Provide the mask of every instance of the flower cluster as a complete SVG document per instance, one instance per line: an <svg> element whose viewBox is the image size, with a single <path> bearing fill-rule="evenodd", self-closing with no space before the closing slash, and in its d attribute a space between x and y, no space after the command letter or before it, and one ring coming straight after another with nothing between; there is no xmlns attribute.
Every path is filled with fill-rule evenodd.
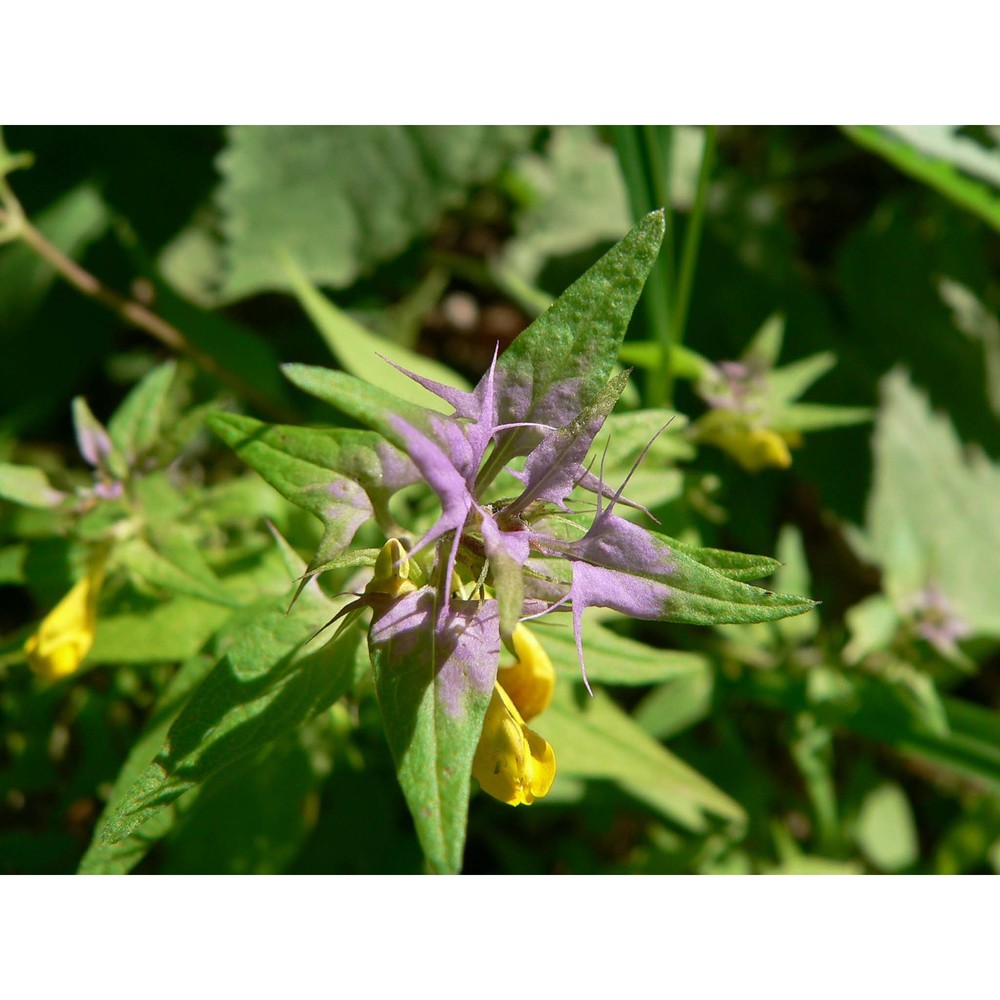
<svg viewBox="0 0 1000 1000"><path fill-rule="evenodd" d="M805 609L801 601L762 592L699 564L684 547L621 516L615 509L623 504L643 510L622 495L629 478L615 491L586 463L589 450L626 385L628 373L616 375L581 406L571 384L539 397L528 379L497 365L497 356L473 391L459 390L404 370L405 374L452 406L451 416L416 407L385 416L388 434L440 500L440 515L407 551L393 538L381 552L369 590L340 614L365 606L374 609L369 642L382 702L423 704L417 677L435 687L445 719L460 719L477 710L483 722L472 771L485 791L510 804L529 803L547 792L556 768L553 750L524 724L548 704L554 675L547 656L522 622L559 610L569 611L583 678L587 684L582 633L583 612L589 607L604 607L638 619L700 622L748 620L743 607L755 601L752 620L765 620ZM494 501L494 480L504 471L520 483L517 494ZM577 489L591 494L590 516L570 501ZM498 670L502 644L516 655L516 667ZM420 586L410 577L413 561L424 566ZM411 747L401 743L397 755L401 767Z"/></svg>
<svg viewBox="0 0 1000 1000"><path fill-rule="evenodd" d="M768 387L768 370L752 356L742 361L726 361L708 366L696 389L711 409L692 428L698 441L718 447L735 459L748 471L755 472L769 467L788 468L792 462L789 446L801 446L802 435L793 431L775 429L771 424L771 403Z"/></svg>

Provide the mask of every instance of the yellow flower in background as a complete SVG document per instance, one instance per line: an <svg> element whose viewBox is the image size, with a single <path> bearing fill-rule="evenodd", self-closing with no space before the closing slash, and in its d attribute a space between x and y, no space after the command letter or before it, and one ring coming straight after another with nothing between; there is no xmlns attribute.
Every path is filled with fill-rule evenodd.
<svg viewBox="0 0 1000 1000"><path fill-rule="evenodd" d="M104 577L104 559L94 561L86 574L63 598L42 621L37 631L26 641L24 648L30 668L46 680L59 680L72 674L77 670L92 647L96 630L97 600Z"/></svg>
<svg viewBox="0 0 1000 1000"><path fill-rule="evenodd" d="M793 463L789 446L797 447L801 445L801 435L750 424L744 415L732 410L717 409L708 412L692 426L693 435L697 441L717 446L739 462L747 471L756 472L768 467L787 468Z"/></svg>
<svg viewBox="0 0 1000 1000"><path fill-rule="evenodd" d="M555 755L550 745L526 725L525 719L534 717L549 704L554 686L555 672L550 660L541 645L524 625L517 625L512 633L517 660L512 666L501 669L485 717L483 730L473 763L473 773L483 790L495 798L512 805L529 804L548 793L555 775Z"/></svg>

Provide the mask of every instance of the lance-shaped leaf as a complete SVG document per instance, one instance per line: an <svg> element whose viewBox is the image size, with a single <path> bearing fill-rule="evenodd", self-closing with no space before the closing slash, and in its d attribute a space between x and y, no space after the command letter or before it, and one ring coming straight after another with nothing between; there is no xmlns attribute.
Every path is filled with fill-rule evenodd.
<svg viewBox="0 0 1000 1000"><path fill-rule="evenodd" d="M405 798L413 816L419 839L431 870L442 873L456 873L461 869L466 831L472 764L496 677L500 646L496 601L452 601L445 610L435 589L426 587L376 607L369 635L369 646L387 737Z"/></svg>
<svg viewBox="0 0 1000 1000"><path fill-rule="evenodd" d="M416 404L447 411L446 405L395 366L399 365L427 378L451 384L467 391L471 388L460 375L441 363L368 331L321 293L290 256L284 261L293 291L342 368L382 388ZM393 364L375 364L379 354Z"/></svg>
<svg viewBox="0 0 1000 1000"><path fill-rule="evenodd" d="M412 461L375 433L361 430L315 429L266 424L246 416L218 412L207 419L213 431L285 498L315 515L324 523L324 536L306 574L314 573L345 550L361 525L373 517L388 534L396 533L387 502L398 490L421 479Z"/></svg>
<svg viewBox="0 0 1000 1000"><path fill-rule="evenodd" d="M782 566L778 560L768 557L690 545L664 535L659 535L674 551L682 553L698 563L725 577L742 582L748 582L765 578L776 572Z"/></svg>
<svg viewBox="0 0 1000 1000"><path fill-rule="evenodd" d="M182 563L175 557L184 551L178 548L172 551L168 548L167 554L157 551L141 538L133 538L116 547L116 558L145 582L157 588L163 588L177 594L184 595L231 607L238 607L242 601L223 585L202 560L190 560Z"/></svg>
<svg viewBox="0 0 1000 1000"><path fill-rule="evenodd" d="M94 415L84 398L76 397L73 401L72 410L76 436L80 453L88 463L103 475L113 479L123 479L127 474L127 462L114 443L103 425Z"/></svg>
<svg viewBox="0 0 1000 1000"><path fill-rule="evenodd" d="M670 544L670 540L621 518L607 509L601 510L584 536L573 541L534 532L531 545L546 556L567 558L573 567L571 579L559 602L570 600L579 659L586 679L584 647L582 636L583 612L589 607L603 607L644 620L660 620L691 624L740 624L769 621L805 612L815 605L811 600L789 595L774 594L713 570ZM541 579L559 580L551 559L532 560L529 566ZM734 568L739 575L739 562Z"/></svg>
<svg viewBox="0 0 1000 1000"><path fill-rule="evenodd" d="M108 433L114 445L131 465L139 456L153 447L159 439L164 406L176 372L176 363L168 362L152 370L134 387L109 420Z"/></svg>
<svg viewBox="0 0 1000 1000"><path fill-rule="evenodd" d="M382 435L400 448L406 448L405 440L393 426L390 416L401 417L410 425L425 431L430 427L429 420L434 412L349 374L321 367L295 363L282 365L282 372L294 385ZM376 357L372 357L372 364L383 363Z"/></svg>
<svg viewBox="0 0 1000 1000"><path fill-rule="evenodd" d="M313 653L302 652L316 626L312 616L288 614L268 604L248 611L243 630L194 694L169 730L161 750L120 801L102 833L102 841L110 845L123 840L183 794L267 743L288 733L339 698L355 682L359 630L351 629Z"/></svg>
<svg viewBox="0 0 1000 1000"><path fill-rule="evenodd" d="M586 472L581 463L587 454L594 439L621 395L628 380L628 372L621 372L599 391L593 403L585 408L568 424L546 435L526 460L523 472L514 474L524 483L524 492L504 508L504 514L517 515L536 500L546 500L565 508L564 501ZM596 489L604 492L599 484Z"/></svg>
<svg viewBox="0 0 1000 1000"><path fill-rule="evenodd" d="M557 427L564 426L592 402L611 379L621 343L633 311L662 242L665 225L662 210L646 216L629 233L556 300L548 310L533 322L501 356L497 369L499 423L530 421ZM505 433L481 478L485 483L515 455L528 453L540 434L533 428L519 428Z"/></svg>
<svg viewBox="0 0 1000 1000"><path fill-rule="evenodd" d="M141 833L110 845L102 839L102 833L111 820L118 805L147 768L151 760L163 744L171 725L191 692L211 669L212 659L203 655L194 657L183 665L164 690L155 707L146 729L133 746L113 786L105 808L95 830L94 836L79 866L79 874L124 874L131 870L157 841L171 829L175 818L173 809L165 809L142 827Z"/></svg>
<svg viewBox="0 0 1000 1000"><path fill-rule="evenodd" d="M557 685L553 703L539 721L539 728L558 752L560 776L614 781L625 791L654 808L668 819L692 831L704 831L710 827L710 817L715 817L737 829L746 823L746 815L739 804L648 735L603 692L598 691L594 698L575 698L570 685Z"/></svg>
<svg viewBox="0 0 1000 1000"><path fill-rule="evenodd" d="M66 498L66 494L53 488L44 472L37 468L0 462L0 497L27 507L43 509L55 507Z"/></svg>

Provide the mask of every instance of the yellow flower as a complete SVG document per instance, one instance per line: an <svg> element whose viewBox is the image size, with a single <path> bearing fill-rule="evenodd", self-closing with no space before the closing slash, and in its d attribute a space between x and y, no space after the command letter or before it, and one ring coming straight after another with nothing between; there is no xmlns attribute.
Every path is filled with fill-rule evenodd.
<svg viewBox="0 0 1000 1000"><path fill-rule="evenodd" d="M791 432L781 432L765 427L750 425L744 416L734 411L718 409L711 411L698 420L694 426L696 439L704 443L712 444L725 451L739 462L747 471L755 472L767 467L788 468L793 461L788 445L797 446L801 445L801 436Z"/></svg>
<svg viewBox="0 0 1000 1000"><path fill-rule="evenodd" d="M501 668L485 717L483 730L473 763L473 774L485 792L510 805L529 804L548 793L555 775L555 755L550 745L526 725L525 720L541 712L551 700L555 677L551 661L539 643L522 624L514 629L513 638L517 660L511 667Z"/></svg>
<svg viewBox="0 0 1000 1000"><path fill-rule="evenodd" d="M537 639L525 625L517 624L512 635L516 659L512 665L500 668L497 679L524 719L529 720L540 714L550 704L555 684L555 672L550 659Z"/></svg>
<svg viewBox="0 0 1000 1000"><path fill-rule="evenodd" d="M43 620L38 629L25 643L24 648L30 668L47 680L58 680L73 674L80 666L93 644L96 627L96 609L98 596L104 576L104 560L98 560L93 563L87 573L63 598Z"/></svg>

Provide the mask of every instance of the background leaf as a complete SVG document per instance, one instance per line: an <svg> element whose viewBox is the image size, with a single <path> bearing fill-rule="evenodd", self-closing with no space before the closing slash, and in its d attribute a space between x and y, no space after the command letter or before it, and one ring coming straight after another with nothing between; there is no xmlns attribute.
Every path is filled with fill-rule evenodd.
<svg viewBox="0 0 1000 1000"><path fill-rule="evenodd" d="M938 126L880 128L872 126L851 126L844 129L854 141L883 157L903 171L937 190L963 207L974 212L996 229L1000 229L1000 198L992 188L1000 187L1000 152L986 153L967 140L954 136L954 129ZM957 167L988 180L990 186L966 177Z"/></svg>
<svg viewBox="0 0 1000 1000"><path fill-rule="evenodd" d="M227 272L222 294L229 300L266 290L287 289L290 283L278 254L283 249L292 254L313 282L343 287L377 263L402 252L416 237L427 234L445 209L457 205L468 188L495 175L511 154L529 142L534 129L514 126L420 126L338 127L242 126L229 130L229 144L219 161L222 182L217 197L222 213Z"/></svg>
<svg viewBox="0 0 1000 1000"><path fill-rule="evenodd" d="M705 830L711 816L738 827L746 821L745 813L739 805L650 737L602 692L598 690L592 699L585 695L581 686L559 684L552 704L536 723L536 728L557 750L557 783L562 777L614 780L627 792L656 809L666 818L688 829Z"/></svg>
<svg viewBox="0 0 1000 1000"><path fill-rule="evenodd" d="M162 749L120 801L103 832L103 842L113 844L123 840L184 793L266 743L283 736L333 702L353 686L359 636L356 630L347 630L341 639L299 656L316 624L301 613L287 617L282 610L261 609L248 613L244 630L192 697L169 731ZM301 601L297 609L307 608L310 603Z"/></svg>
<svg viewBox="0 0 1000 1000"><path fill-rule="evenodd" d="M896 371L883 382L884 403L877 422L874 442L875 462L874 484L868 508L868 532L874 552L886 574L885 589L900 607L933 582L954 605L956 614L978 632L1000 635L1000 610L993 598L998 582L996 563L990 555L1000 543L1000 470L982 455L965 449L946 418L933 414L925 396L913 388L905 374Z"/></svg>
<svg viewBox="0 0 1000 1000"><path fill-rule="evenodd" d="M317 328L330 351L345 370L403 399L440 412L450 413L453 409L447 402L424 388L387 362L383 358L426 378L468 391L472 387L464 378L445 365L417 353L401 345L374 335L337 307L315 287L297 264L289 258L286 264L293 290L298 300Z"/></svg>

